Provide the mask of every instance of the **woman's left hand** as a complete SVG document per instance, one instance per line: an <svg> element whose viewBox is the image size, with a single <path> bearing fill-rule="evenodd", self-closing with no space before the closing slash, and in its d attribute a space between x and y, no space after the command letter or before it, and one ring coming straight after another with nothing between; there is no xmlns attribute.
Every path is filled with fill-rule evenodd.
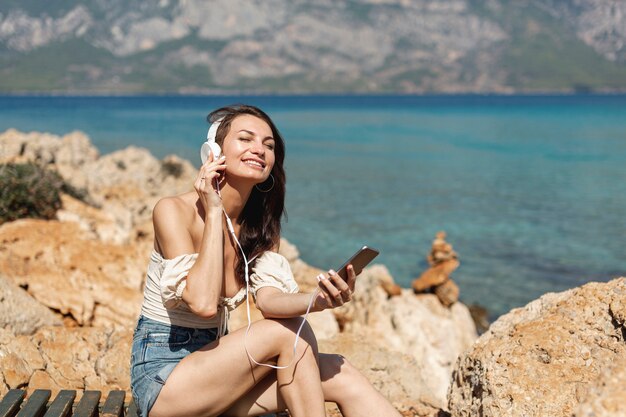
<svg viewBox="0 0 626 417"><path fill-rule="evenodd" d="M355 285L356 277L353 266L348 264L347 270L348 282L344 281L335 271L329 270L327 275L323 273L317 276L318 282L319 292L315 299L314 306L318 311L330 308L335 308L341 306L345 303L351 301Z"/></svg>

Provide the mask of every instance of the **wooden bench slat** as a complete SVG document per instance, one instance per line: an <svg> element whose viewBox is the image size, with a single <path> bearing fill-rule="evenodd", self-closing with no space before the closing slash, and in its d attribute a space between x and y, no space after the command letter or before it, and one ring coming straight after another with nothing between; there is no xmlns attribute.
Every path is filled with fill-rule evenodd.
<svg viewBox="0 0 626 417"><path fill-rule="evenodd" d="M98 408L99 402L101 395L101 391L93 391L89 390L84 392L82 397L75 409L72 417L96 417L99 415Z"/></svg>
<svg viewBox="0 0 626 417"><path fill-rule="evenodd" d="M46 409L47 402L51 395L51 391L38 389L33 392L29 397L26 403L18 413L16 417L38 417L42 416Z"/></svg>
<svg viewBox="0 0 626 417"><path fill-rule="evenodd" d="M14 417L16 413L17 413L26 393L24 390L16 389L11 389L4 397L0 403L0 417Z"/></svg>
<svg viewBox="0 0 626 417"><path fill-rule="evenodd" d="M61 390L54 400L50 405L44 417L65 417L69 416L72 410L73 403L76 396L76 390Z"/></svg>
<svg viewBox="0 0 626 417"><path fill-rule="evenodd" d="M125 395L125 391L115 390L109 392L108 396L102 407L101 412L101 417L123 417Z"/></svg>
<svg viewBox="0 0 626 417"><path fill-rule="evenodd" d="M134 401L134 399L131 399L126 413L126 417L139 417L138 414L136 405Z"/></svg>

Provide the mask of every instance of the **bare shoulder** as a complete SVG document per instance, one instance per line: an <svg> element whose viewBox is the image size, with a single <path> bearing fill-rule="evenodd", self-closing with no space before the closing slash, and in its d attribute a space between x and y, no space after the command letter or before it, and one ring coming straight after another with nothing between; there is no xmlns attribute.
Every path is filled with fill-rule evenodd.
<svg viewBox="0 0 626 417"><path fill-rule="evenodd" d="M161 198L155 205L153 212L153 220L161 219L162 218L175 217L179 220L183 220L185 217L192 218L194 213L193 208L188 202L184 195L179 195L177 196L172 196Z"/></svg>
<svg viewBox="0 0 626 417"><path fill-rule="evenodd" d="M193 252L193 243L191 237L190 230L195 214L195 209L192 202L184 195L165 197L157 202L153 210L153 222L155 234L155 246L164 257L169 258L175 257L182 253L188 253Z"/></svg>

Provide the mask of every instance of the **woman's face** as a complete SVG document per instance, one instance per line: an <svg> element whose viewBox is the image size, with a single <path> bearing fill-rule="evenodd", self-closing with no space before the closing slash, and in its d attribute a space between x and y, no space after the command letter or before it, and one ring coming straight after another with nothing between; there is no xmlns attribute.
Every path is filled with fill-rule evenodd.
<svg viewBox="0 0 626 417"><path fill-rule="evenodd" d="M228 177L247 178L257 183L265 181L269 176L275 161L275 155L274 151L275 143L270 126L263 120L253 115L243 114L232 120L229 131L224 139L222 147L223 153L226 157L226 173Z"/></svg>

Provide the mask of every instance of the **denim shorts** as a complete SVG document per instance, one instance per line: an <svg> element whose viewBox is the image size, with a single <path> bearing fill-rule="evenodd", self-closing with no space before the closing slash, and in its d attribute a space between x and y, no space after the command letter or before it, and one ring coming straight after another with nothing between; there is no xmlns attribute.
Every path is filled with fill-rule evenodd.
<svg viewBox="0 0 626 417"><path fill-rule="evenodd" d="M166 324L145 317L140 315L133 337L131 356L131 391L140 417L147 417L169 375L177 364L186 356L217 339L217 328L198 329Z"/></svg>

